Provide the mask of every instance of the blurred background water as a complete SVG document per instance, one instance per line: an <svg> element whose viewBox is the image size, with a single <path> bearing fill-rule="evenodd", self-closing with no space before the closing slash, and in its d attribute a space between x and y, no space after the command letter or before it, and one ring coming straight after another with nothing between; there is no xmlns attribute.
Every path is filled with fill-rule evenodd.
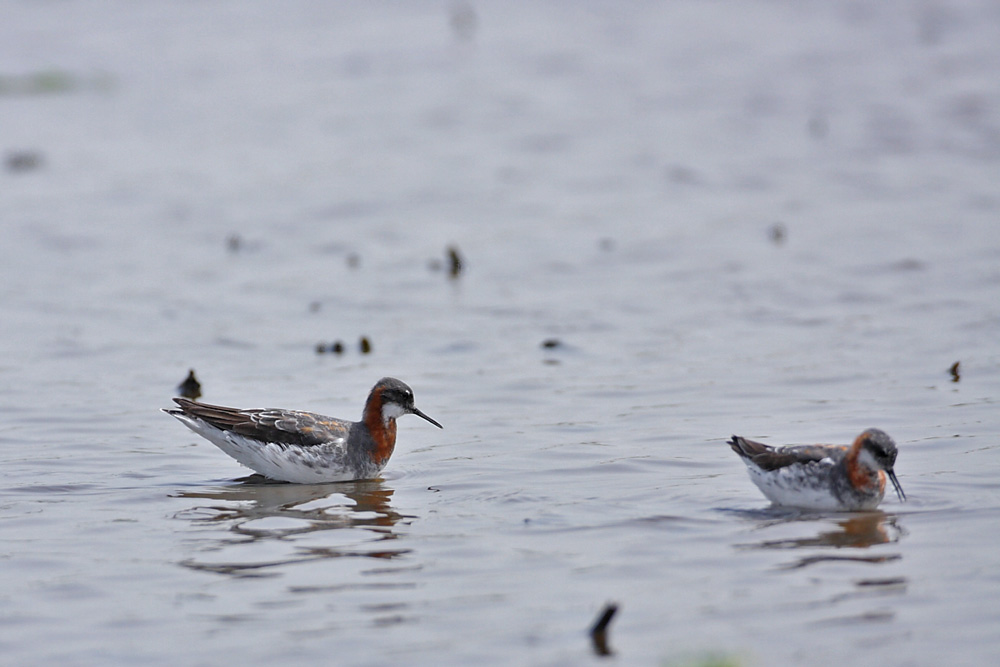
<svg viewBox="0 0 1000 667"><path fill-rule="evenodd" d="M0 578L0 651L6 664L439 664L794 664L981 665L999 656L1000 342L1000 6L987 0L906 2L348 2L58 3L5 1L0 29L0 321ZM444 432L414 418L402 420L396 452L381 480L314 487L265 483L161 413L191 368L202 382L203 400L242 407L286 407L357 419L367 390L383 374L403 378ZM724 441L733 432L775 443L848 442L869 425L889 431L901 448L896 468L909 502L887 498L880 512L823 516L770 509ZM586 635L604 604L618 603L603 656ZM449 247L463 260L451 276ZM343 353L316 352L339 340Z"/></svg>

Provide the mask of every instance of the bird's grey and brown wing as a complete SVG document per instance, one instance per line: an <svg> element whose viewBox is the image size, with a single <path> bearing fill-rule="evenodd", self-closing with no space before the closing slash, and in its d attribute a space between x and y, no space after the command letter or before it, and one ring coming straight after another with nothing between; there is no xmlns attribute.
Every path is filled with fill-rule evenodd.
<svg viewBox="0 0 1000 667"><path fill-rule="evenodd" d="M738 436L734 435L728 443L735 452L745 459L749 460L763 470L777 470L795 464L803 464L814 463L829 459L835 460L844 455L846 448L826 445L792 446L776 448Z"/></svg>
<svg viewBox="0 0 1000 667"><path fill-rule="evenodd" d="M179 398L173 399L184 414L202 421L216 428L265 442L288 445L309 446L323 445L346 439L350 427L347 422L307 412L276 409L257 409L247 410L201 403Z"/></svg>

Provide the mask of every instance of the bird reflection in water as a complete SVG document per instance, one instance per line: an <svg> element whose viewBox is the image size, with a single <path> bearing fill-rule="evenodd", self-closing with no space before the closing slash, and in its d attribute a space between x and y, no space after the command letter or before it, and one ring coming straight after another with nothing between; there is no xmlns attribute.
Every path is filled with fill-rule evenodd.
<svg viewBox="0 0 1000 667"><path fill-rule="evenodd" d="M840 517L832 523L822 523L826 529L814 536L780 540L767 540L748 546L772 549L810 547L842 547L865 548L875 545L898 541L903 532L896 524L896 517L888 515L881 511L859 512L846 517ZM805 515L790 519L766 521L758 526L761 528L797 521L799 522L816 518Z"/></svg>
<svg viewBox="0 0 1000 667"><path fill-rule="evenodd" d="M792 538L768 540L737 546L747 549L799 549L803 548L864 549L879 545L897 542L906 533L897 523L897 516L876 510L838 516L831 521L829 515L819 515L792 511L783 516L775 516L772 511L764 521L758 521L757 530L764 530L782 525L818 522L823 529L815 535ZM879 563L900 559L900 555L880 553L876 555L860 554L851 555L839 554L820 554L804 557L786 565L784 569L796 569L824 561L853 561Z"/></svg>
<svg viewBox="0 0 1000 667"><path fill-rule="evenodd" d="M285 565L333 558L352 557L391 559L407 554L409 549L389 548L388 544L399 537L392 529L397 523L413 519L394 510L389 503L394 492L378 480L315 485L293 484L273 482L256 474L239 480L241 484L179 493L176 498L210 500L214 504L194 506L174 516L202 526L224 526L228 529L205 550L212 552L267 542L290 541L296 549L286 558L275 560L228 562L208 562L196 559L181 561L183 566L193 569L237 576L270 576ZM296 540L325 531L347 531L349 546L297 545Z"/></svg>

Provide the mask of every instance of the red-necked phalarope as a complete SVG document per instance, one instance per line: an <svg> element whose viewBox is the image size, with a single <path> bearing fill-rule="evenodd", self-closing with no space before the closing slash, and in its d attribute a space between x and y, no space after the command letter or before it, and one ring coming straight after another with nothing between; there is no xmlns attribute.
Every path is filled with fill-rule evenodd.
<svg viewBox="0 0 1000 667"><path fill-rule="evenodd" d="M441 428L440 424L416 408L411 388L399 380L387 377L378 381L367 398L361 421L352 422L307 412L277 409L241 409L211 405L180 398L173 399L179 408L163 409L242 464L271 479L297 483L319 483L368 479L374 478L384 468L394 449L396 437L396 419L405 414L414 414Z"/></svg>
<svg viewBox="0 0 1000 667"><path fill-rule="evenodd" d="M728 443L746 464L752 480L768 499L776 504L818 510L859 510L874 509L884 497L887 476L892 483L900 500L905 501L905 496L893 470L898 451L894 442L884 431L872 428L865 431L857 437L851 446L819 445L781 447L775 448L734 435Z"/></svg>

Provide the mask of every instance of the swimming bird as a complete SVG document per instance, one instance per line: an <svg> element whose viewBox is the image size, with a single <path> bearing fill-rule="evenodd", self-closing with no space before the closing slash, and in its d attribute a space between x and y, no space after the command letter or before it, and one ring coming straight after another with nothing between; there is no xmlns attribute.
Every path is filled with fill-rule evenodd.
<svg viewBox="0 0 1000 667"><path fill-rule="evenodd" d="M396 435L396 419L405 414L414 414L441 428L439 423L416 408L412 389L398 379L387 377L379 380L368 395L360 422L353 422L308 412L278 409L241 409L212 405L179 398L173 398L178 407L164 410L245 466L271 479L297 483L318 483L372 479L384 468L394 450Z"/></svg>
<svg viewBox="0 0 1000 667"><path fill-rule="evenodd" d="M727 443L745 462L751 479L769 500L776 504L807 509L845 511L873 509L883 500L887 476L901 501L905 501L905 495L894 472L897 449L893 440L882 430L871 428L860 434L850 446L820 445L772 447L734 435Z"/></svg>

